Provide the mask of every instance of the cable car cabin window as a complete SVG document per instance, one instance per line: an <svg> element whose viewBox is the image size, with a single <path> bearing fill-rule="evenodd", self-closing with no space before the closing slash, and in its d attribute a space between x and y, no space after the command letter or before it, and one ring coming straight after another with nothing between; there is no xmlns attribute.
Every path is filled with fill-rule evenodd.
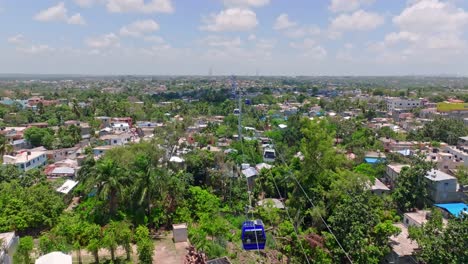
<svg viewBox="0 0 468 264"><path fill-rule="evenodd" d="M262 231L245 231L244 236L243 242L246 243L252 244L256 244L258 241L259 245L261 243L265 243L266 241L266 239Z"/></svg>

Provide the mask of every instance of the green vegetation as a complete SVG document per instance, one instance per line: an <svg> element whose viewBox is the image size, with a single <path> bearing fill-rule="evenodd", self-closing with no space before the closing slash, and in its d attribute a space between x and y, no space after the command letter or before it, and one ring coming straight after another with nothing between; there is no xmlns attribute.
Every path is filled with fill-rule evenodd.
<svg viewBox="0 0 468 264"><path fill-rule="evenodd" d="M432 213L430 220L421 228L414 227L410 228L410 237L418 242L421 249L418 253L419 258L426 263L466 263L468 260L468 240L466 235L468 231L468 222L465 216L461 216L461 219L449 219L447 224L444 228L441 212L435 209Z"/></svg>
<svg viewBox="0 0 468 264"><path fill-rule="evenodd" d="M32 263L31 253L32 253L34 246L34 242L32 237L30 236L26 236L21 238L20 237L19 243L14 256L14 261L15 263L24 264L28 264Z"/></svg>
<svg viewBox="0 0 468 264"><path fill-rule="evenodd" d="M0 166L0 231L14 231L37 238L35 245L28 236L22 236L16 262L29 263L33 244L40 255L55 251L71 252L82 263L85 251L98 263L103 261L153 263L156 237L178 223L187 223L190 243L211 258L229 256L235 263L268 261L274 259L284 263L349 263L380 263L390 251L389 237L401 231L392 224L399 221L403 212L430 207L424 178L433 165L415 157L404 157L396 153L386 153L388 162L402 162L412 166L402 170L392 194L379 196L372 193L370 186L384 174L386 163L371 165L362 162L366 151L384 151L380 138L427 141L435 148L442 142L453 144L468 132L463 122L439 118L407 134L393 131L389 126L371 126L369 121L378 116L384 116L385 102L372 98L365 100L344 96L315 97L328 91L326 82L313 82L299 78L261 80L262 85L245 88L248 93L261 92L250 97L252 103L266 106L243 105L242 122L244 140L236 140L233 136L238 134L238 117L233 114L237 102L229 99L229 84L206 80L189 81L182 83L169 79L165 81L169 91L158 94L141 92L159 82L152 80L144 84L130 80L112 81L113 86L122 91L114 94L101 92L102 84L92 84L89 89L52 89L38 85L33 87L50 99L69 98L69 102L53 106L38 105L36 112L17 105L0 107L0 116L5 124L10 126L38 122L47 122L52 128L29 127L23 135L34 147L43 146L49 149L73 147L82 140L81 128L64 122L71 120L89 123L92 137L99 137L94 132L102 128L95 116L130 117L135 121L146 120L165 124L155 129L153 137L109 150L97 160L92 154L91 148L104 142L92 138L84 153L88 155L82 163L77 178L79 184L72 194L81 200L74 210L67 210L62 196L55 192L57 183L48 183L42 171L34 170L22 173L13 165ZM419 229L412 229L411 236L422 246L417 258L427 263L466 263L466 218L450 220L446 228L442 228L435 212L428 224ZM351 81L340 81L370 94L417 97L428 94L416 80L407 80L403 89L393 89L394 84L376 78L372 85ZM242 222L251 218L263 220L267 233L265 254L243 251L240 236ZM250 205L246 179L240 172L241 163L253 165L263 162L263 149L258 137L269 137L277 153L273 168L260 170L252 190ZM258 201L264 198L274 198L282 201L288 209L277 209L272 201L258 207ZM286 115L279 104L302 102L295 113ZM13 152L6 136L0 135L0 155ZM184 164L176 164L168 161L178 151L183 151ZM461 167L457 174L460 184L468 184L467 171ZM28 98L32 92L22 92L24 87L17 87L12 90L20 98ZM321 107L319 116L305 117L313 106ZM218 151L213 149L217 142L227 144ZM224 115L223 121L212 121L215 115ZM345 88L338 86L333 92L347 92ZM434 100L445 100L448 95L435 96ZM202 128L192 127L199 122L206 124ZM192 138L178 144L181 137ZM111 256L101 256L104 248ZM447 94L462 96L456 90ZM277 128L280 123L288 126L283 129ZM282 89L282 84L293 87ZM338 115L328 116L331 111Z"/></svg>

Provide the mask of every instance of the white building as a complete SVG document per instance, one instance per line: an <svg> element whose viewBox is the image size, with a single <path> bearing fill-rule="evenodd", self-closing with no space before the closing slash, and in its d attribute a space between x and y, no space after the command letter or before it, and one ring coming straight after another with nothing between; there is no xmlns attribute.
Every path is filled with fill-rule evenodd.
<svg viewBox="0 0 468 264"><path fill-rule="evenodd" d="M387 109L388 111L392 111L396 109L411 109L419 107L422 105L421 100L422 99L409 99L393 97L391 97L386 99L387 105Z"/></svg>
<svg viewBox="0 0 468 264"><path fill-rule="evenodd" d="M445 173L439 170L433 170L429 171L425 177L425 178L428 183L428 193L431 200L435 203L439 203L458 202L461 198L462 192L458 192L459 186L456 178Z"/></svg>
<svg viewBox="0 0 468 264"><path fill-rule="evenodd" d="M5 165L9 164L14 165L19 169L23 171L26 171L43 166L46 164L47 160L46 152L44 151L26 151L20 153L15 156L5 155L3 157L4 162L2 163Z"/></svg>
<svg viewBox="0 0 468 264"><path fill-rule="evenodd" d="M444 149L445 152L448 153L452 154L454 158L454 162L461 162L463 163L459 165L465 165L463 166L468 167L468 147L462 146L446 146Z"/></svg>
<svg viewBox="0 0 468 264"><path fill-rule="evenodd" d="M133 135L130 133L123 133L121 134L113 134L101 136L100 139L106 142L106 145L110 145L112 146L116 145L121 146L127 144L131 142L135 139Z"/></svg>
<svg viewBox="0 0 468 264"><path fill-rule="evenodd" d="M123 123L113 123L112 126L112 130L116 133L128 132L130 129L130 127L128 123L127 123L121 122Z"/></svg>

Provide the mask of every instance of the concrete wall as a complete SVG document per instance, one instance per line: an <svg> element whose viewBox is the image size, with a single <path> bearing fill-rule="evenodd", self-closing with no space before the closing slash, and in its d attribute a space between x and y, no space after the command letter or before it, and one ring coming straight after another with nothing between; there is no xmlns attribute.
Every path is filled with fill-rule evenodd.
<svg viewBox="0 0 468 264"><path fill-rule="evenodd" d="M460 195L457 191L457 180L455 179L446 180L438 181L433 181L426 179L428 182L428 193L431 200L435 203L439 203L456 202L460 200Z"/></svg>

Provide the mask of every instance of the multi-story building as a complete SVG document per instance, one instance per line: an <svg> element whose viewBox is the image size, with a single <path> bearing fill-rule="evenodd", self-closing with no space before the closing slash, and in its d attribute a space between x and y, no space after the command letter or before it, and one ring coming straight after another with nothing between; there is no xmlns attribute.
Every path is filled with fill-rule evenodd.
<svg viewBox="0 0 468 264"><path fill-rule="evenodd" d="M457 202L461 200L463 196L463 192L459 192L460 187L459 186L456 178L441 171L432 169L434 170L429 171L425 177L427 184L427 189L430 199L435 203L442 203Z"/></svg>
<svg viewBox="0 0 468 264"><path fill-rule="evenodd" d="M396 109L411 109L419 107L422 105L421 100L422 99L415 99L401 98L391 97L386 99L387 105L387 110L389 111L393 111Z"/></svg>

